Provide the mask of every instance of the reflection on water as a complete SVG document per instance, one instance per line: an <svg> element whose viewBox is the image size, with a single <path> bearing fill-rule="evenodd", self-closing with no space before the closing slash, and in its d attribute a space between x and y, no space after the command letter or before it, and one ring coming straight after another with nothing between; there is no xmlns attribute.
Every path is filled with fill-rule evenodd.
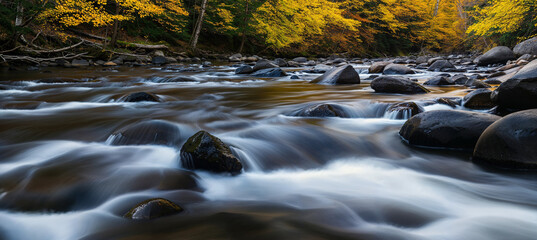
<svg viewBox="0 0 537 240"><path fill-rule="evenodd" d="M537 184L533 175L514 176L487 171L471 164L466 153L414 149L403 144L397 134L404 121L394 116L410 117L408 112L389 113L385 110L393 103L414 101L427 111L453 108L434 101L440 97L463 97L468 89L459 86L428 87L433 92L423 95L376 94L369 86L370 81L348 86L327 86L306 83L317 76L288 68L301 78L259 79L234 75L232 67L220 66L209 68L188 65L188 71L178 68L55 69L31 72L1 72L0 91L0 220L0 239L308 239L534 239L537 234ZM181 169L178 151L189 136L203 128L223 140L245 165L245 173L234 177L198 171L192 172ZM138 202L157 197L166 198L186 208L184 213L151 221L130 221L121 216ZM297 117L294 113L315 104L337 104L348 118ZM155 140L141 132L128 132L129 127L144 126L141 122L159 124L146 126L174 130L168 135ZM143 91L156 94L163 102L126 103L119 100L126 94ZM435 74L424 72L411 76L421 82ZM135 145L155 142L161 145ZM369 77L360 69L362 79Z"/></svg>

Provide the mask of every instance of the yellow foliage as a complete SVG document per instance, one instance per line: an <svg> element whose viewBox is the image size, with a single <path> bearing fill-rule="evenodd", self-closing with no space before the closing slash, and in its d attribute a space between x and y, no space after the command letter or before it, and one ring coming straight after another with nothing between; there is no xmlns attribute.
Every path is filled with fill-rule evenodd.
<svg viewBox="0 0 537 240"><path fill-rule="evenodd" d="M489 4L481 8L476 7L474 11L476 22L468 28L467 33L471 33L480 36L488 36L494 34L500 34L513 32L522 28L527 28L530 26L524 26L525 17L530 16L534 22L536 17L534 10L537 8L537 1L533 0L491 0Z"/></svg>

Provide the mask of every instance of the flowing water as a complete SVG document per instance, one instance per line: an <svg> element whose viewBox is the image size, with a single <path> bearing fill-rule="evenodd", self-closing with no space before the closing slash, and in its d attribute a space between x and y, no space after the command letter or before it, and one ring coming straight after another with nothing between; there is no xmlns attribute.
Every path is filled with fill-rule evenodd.
<svg viewBox="0 0 537 240"><path fill-rule="evenodd" d="M537 180L534 175L494 172L472 164L468 153L417 149L405 145L397 134L406 119L396 119L396 114L408 119L409 113L394 114L386 111L390 104L414 100L427 111L452 108L433 102L438 97L463 97L469 90L463 87L429 87L433 92L423 95L376 94L369 86L370 80L359 85L331 86L308 84L317 75L304 73L297 69L285 69L301 78L256 78L234 75L232 67L218 66L207 68L194 65L174 68L133 68L43 69L39 71L1 72L0 91L0 239L451 239L455 240L537 239ZM182 170L178 153L183 143L198 130L205 130L222 139L245 166L244 172L237 176ZM180 131L178 145L111 145L114 132L131 124L148 120L161 120L176 125ZM157 197L169 199L186 209L182 214L147 221L135 221L122 217L130 208L142 201ZM339 104L351 118L309 118L292 116L299 110L317 103ZM122 96L139 91L151 92L162 98L163 102L121 102ZM355 65L362 79L368 78L367 66ZM435 74L423 72L412 76L421 82Z"/></svg>

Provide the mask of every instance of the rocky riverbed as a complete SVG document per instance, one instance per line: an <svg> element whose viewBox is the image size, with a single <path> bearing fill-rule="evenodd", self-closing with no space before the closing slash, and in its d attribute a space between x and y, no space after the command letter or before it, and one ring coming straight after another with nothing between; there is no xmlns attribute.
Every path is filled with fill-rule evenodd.
<svg viewBox="0 0 537 240"><path fill-rule="evenodd" d="M24 71L2 70L0 85L0 203L0 239L253 239L533 239L537 234L537 185L535 181L537 139L537 62L531 54L519 57L509 49L497 48L481 56L454 55L369 59L353 59L336 56L324 59L297 58L264 60L256 56L231 56L224 62L190 59L177 63L163 56L155 56L152 64L123 59L113 63L85 62L77 67L75 63L31 67Z"/></svg>

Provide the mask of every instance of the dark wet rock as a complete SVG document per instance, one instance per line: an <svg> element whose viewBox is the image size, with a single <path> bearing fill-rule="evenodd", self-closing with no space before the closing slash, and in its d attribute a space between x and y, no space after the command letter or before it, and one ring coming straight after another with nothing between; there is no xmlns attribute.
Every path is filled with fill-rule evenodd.
<svg viewBox="0 0 537 240"><path fill-rule="evenodd" d="M424 83L424 85L440 86L447 85L453 85L453 83L448 77L444 76L435 76Z"/></svg>
<svg viewBox="0 0 537 240"><path fill-rule="evenodd" d="M255 65L253 68L253 72L258 71L263 69L278 68L279 66L267 60L259 60Z"/></svg>
<svg viewBox="0 0 537 240"><path fill-rule="evenodd" d="M317 105L309 106L296 112L292 114L293 116L308 117L320 117L318 118L327 117L337 117L348 118L349 116L342 107L339 106L334 104L319 104Z"/></svg>
<svg viewBox="0 0 537 240"><path fill-rule="evenodd" d="M489 75L488 78L491 78L498 77L506 75L506 73L502 71L498 71L500 72L496 72Z"/></svg>
<svg viewBox="0 0 537 240"><path fill-rule="evenodd" d="M452 77L451 78L451 82L453 82L455 84L459 85L463 85L467 82L469 78L466 75L462 74L458 74Z"/></svg>
<svg viewBox="0 0 537 240"><path fill-rule="evenodd" d="M468 94L463 98L463 106L467 108L476 109L487 109L491 108L495 106L491 99L491 93L493 92L488 89L484 88L483 89L479 89L475 90Z"/></svg>
<svg viewBox="0 0 537 240"><path fill-rule="evenodd" d="M448 71L456 68L450 61L446 60L438 60L431 64L427 70L430 71Z"/></svg>
<svg viewBox="0 0 537 240"><path fill-rule="evenodd" d="M375 92L386 93L398 93L415 94L426 93L430 91L419 84L410 80L406 78L399 77L383 76L380 77L376 78L371 82L371 88L375 90Z"/></svg>
<svg viewBox="0 0 537 240"><path fill-rule="evenodd" d="M168 200L160 198L155 198L142 202L138 204L128 212L125 215L126 218L137 220L148 220L177 214L183 211L183 208L172 202Z"/></svg>
<svg viewBox="0 0 537 240"><path fill-rule="evenodd" d="M502 81L496 78L492 78L494 79L489 79L482 81L485 83L490 85L491 84L495 85L503 83L502 82Z"/></svg>
<svg viewBox="0 0 537 240"><path fill-rule="evenodd" d="M175 125L166 121L160 120L150 120L129 125L114 132L109 138L107 142L112 145L158 145L175 146L181 143L182 139L180 129Z"/></svg>
<svg viewBox="0 0 537 240"><path fill-rule="evenodd" d="M235 74L250 74L254 72L253 68L251 66L245 65L240 67L239 67L235 70Z"/></svg>
<svg viewBox="0 0 537 240"><path fill-rule="evenodd" d="M295 80L297 79L300 79L300 77L296 75L293 75L289 78Z"/></svg>
<svg viewBox="0 0 537 240"><path fill-rule="evenodd" d="M499 168L518 169L528 169L537 170L537 109L532 109L510 114L496 122L487 128L481 136L478 141L473 154L473 161L477 163L482 163Z"/></svg>
<svg viewBox="0 0 537 240"><path fill-rule="evenodd" d="M420 106L414 102L402 102L404 103L399 103L391 105L387 110L388 113L395 113L395 119L406 119L416 115L420 113L424 112L424 109Z"/></svg>
<svg viewBox="0 0 537 240"><path fill-rule="evenodd" d="M456 99L441 97L443 98L439 98L435 99L435 103L447 105L453 108L458 107L456 106L460 105L460 101L459 101Z"/></svg>
<svg viewBox="0 0 537 240"><path fill-rule="evenodd" d="M390 64L386 66L383 71L383 74L396 74L400 75L409 74L413 74L415 73L413 70L406 66L398 64Z"/></svg>
<svg viewBox="0 0 537 240"><path fill-rule="evenodd" d="M252 74L252 76L259 77L280 77L287 76L287 74L280 68L267 68L269 69L264 69L257 71Z"/></svg>
<svg viewBox="0 0 537 240"><path fill-rule="evenodd" d="M280 67L287 67L288 65L287 61L285 61L285 60L281 58L278 58L274 60L274 64L275 64Z"/></svg>
<svg viewBox="0 0 537 240"><path fill-rule="evenodd" d="M500 117L490 114L474 112L454 110L438 110L425 112L417 115L408 120L401 129L399 133L403 140L411 145L420 147L439 148L468 150L472 150L483 131Z"/></svg>
<svg viewBox="0 0 537 240"><path fill-rule="evenodd" d="M74 67L87 67L91 64L86 60L82 59L74 59L73 61L72 59L71 66Z"/></svg>
<svg viewBox="0 0 537 240"><path fill-rule="evenodd" d="M533 37L533 38L526 40L516 45L513 50L514 54L518 56L521 56L525 54L533 55L537 55L537 37Z"/></svg>
<svg viewBox="0 0 537 240"><path fill-rule="evenodd" d="M511 49L507 47L503 46L498 46L488 51L484 54L475 59L474 62L479 66L486 66L492 64L505 64L507 61L515 59L515 55Z"/></svg>
<svg viewBox="0 0 537 240"><path fill-rule="evenodd" d="M475 79L469 79L464 85L471 88L491 88L491 86L487 84L482 81Z"/></svg>
<svg viewBox="0 0 537 240"><path fill-rule="evenodd" d="M228 172L232 174L239 174L242 169L242 165L238 158L233 155L229 147L224 144L221 140L205 131L200 131L188 139L182 147L180 151L182 166L187 169L195 169L206 170L220 173L221 172Z"/></svg>
<svg viewBox="0 0 537 240"><path fill-rule="evenodd" d="M420 56L416 59L416 63L419 64L427 63L428 59L426 56Z"/></svg>
<svg viewBox="0 0 537 240"><path fill-rule="evenodd" d="M437 57L433 58L430 58L427 62L427 63L430 67L433 63L434 65L434 62L441 60L444 60L444 58L442 57Z"/></svg>
<svg viewBox="0 0 537 240"><path fill-rule="evenodd" d="M521 110L533 108L537 108L537 60L534 60L518 71L513 77L501 84L493 94L493 100L502 108Z"/></svg>
<svg viewBox="0 0 537 240"><path fill-rule="evenodd" d="M310 82L314 83L330 85L351 84L360 84L360 79L359 75L354 68L350 65L343 66L331 69L322 75L315 79Z"/></svg>
<svg viewBox="0 0 537 240"><path fill-rule="evenodd" d="M369 68L369 73L382 73L387 65L391 64L391 62L374 62Z"/></svg>
<svg viewBox="0 0 537 240"><path fill-rule="evenodd" d="M162 56L154 56L151 61L152 64L157 65L167 64L168 63L168 59L166 57Z"/></svg>
<svg viewBox="0 0 537 240"><path fill-rule="evenodd" d="M299 63L304 63L308 62L308 59L304 57L296 57L298 58L294 58L293 61Z"/></svg>
<svg viewBox="0 0 537 240"><path fill-rule="evenodd" d="M155 95L151 93L143 92L135 92L137 93L132 93L126 96L123 101L126 102L141 102L145 101L154 102L160 102L160 99Z"/></svg>
<svg viewBox="0 0 537 240"><path fill-rule="evenodd" d="M176 77L170 78L166 78L160 81L161 82L198 82L198 80L196 78L188 76L178 76Z"/></svg>

